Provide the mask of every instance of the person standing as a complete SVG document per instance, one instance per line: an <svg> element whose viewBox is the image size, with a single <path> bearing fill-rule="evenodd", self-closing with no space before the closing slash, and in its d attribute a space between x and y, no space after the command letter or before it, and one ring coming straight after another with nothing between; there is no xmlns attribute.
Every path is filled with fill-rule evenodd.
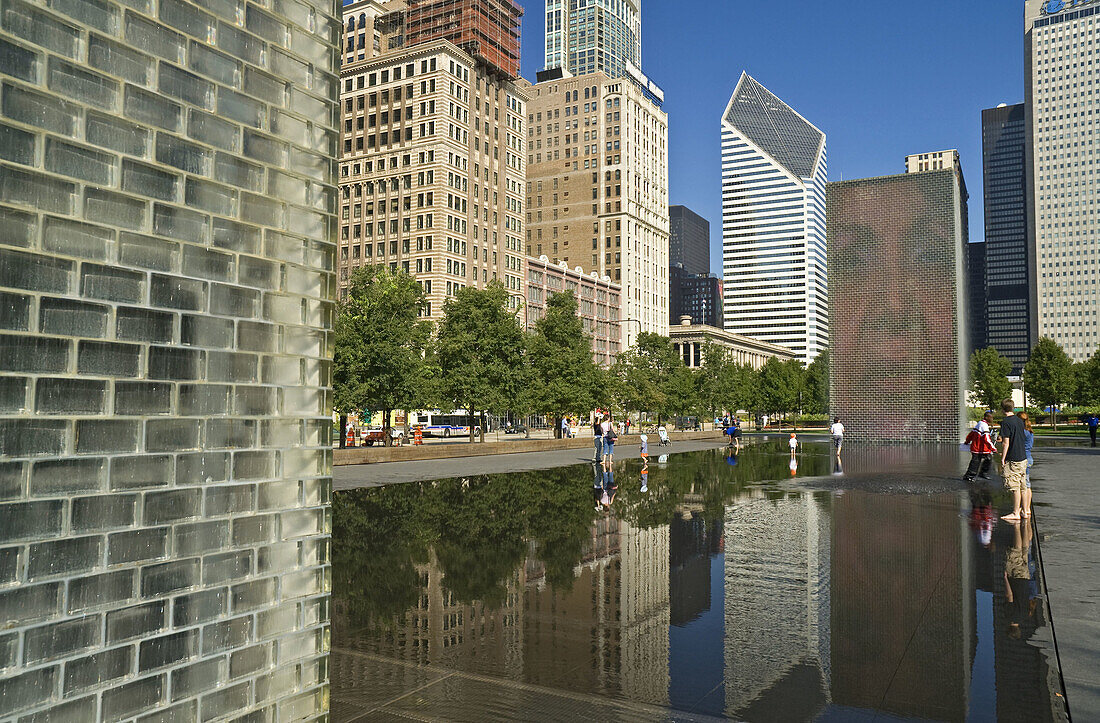
<svg viewBox="0 0 1100 723"><path fill-rule="evenodd" d="M839 417L834 417L833 422L830 428L833 443L835 450L836 456L840 456L843 444L844 426L840 421Z"/></svg>
<svg viewBox="0 0 1100 723"><path fill-rule="evenodd" d="M1034 441L1034 435L1029 417L1026 412L1022 412L1019 416L1024 425L1024 439L1026 463L1026 468L1025 485L1022 503L1022 514L1024 518L1030 517L1031 513L1032 492L1030 478L1030 470L1034 463L1032 452Z"/></svg>
<svg viewBox="0 0 1100 723"><path fill-rule="evenodd" d="M1007 397L1002 403L1002 410L1006 415L1001 424L1000 435L1002 443L1001 462L1005 488L1013 493L1013 512L1002 517L1007 521L1019 521L1021 517L1021 510L1027 475L1027 463L1025 447L1025 427L1023 422L1014 412L1014 401ZM1025 511L1030 515L1030 508Z"/></svg>
<svg viewBox="0 0 1100 723"><path fill-rule="evenodd" d="M603 451L603 429L601 423L602 419L600 414L596 414L593 423L594 445L595 449L593 462L601 462Z"/></svg>
<svg viewBox="0 0 1100 723"><path fill-rule="evenodd" d="M1100 427L1100 416L1094 413L1088 415L1087 423L1091 440L1091 447L1097 447L1097 439L1098 427Z"/></svg>
<svg viewBox="0 0 1100 723"><path fill-rule="evenodd" d="M604 433L603 439L604 443L604 454L603 461L605 465L610 466L613 460L614 449L614 445L617 440L618 434L611 414L610 413L603 423Z"/></svg>

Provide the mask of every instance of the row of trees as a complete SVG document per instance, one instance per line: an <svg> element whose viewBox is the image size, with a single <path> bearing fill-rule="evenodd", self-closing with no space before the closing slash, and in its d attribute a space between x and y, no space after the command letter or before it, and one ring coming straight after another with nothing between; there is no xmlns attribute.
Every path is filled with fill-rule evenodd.
<svg viewBox="0 0 1100 723"><path fill-rule="evenodd" d="M577 315L577 302L570 291L550 296L544 317L538 320L533 334L527 334L509 301L509 292L496 282L483 289L466 288L447 301L436 335L421 316L426 303L418 283L406 273L375 266L357 269L350 280L346 300L339 303L335 325L334 406L342 416L363 411L382 411L388 444L391 412L398 409L463 408L473 417L477 412L586 416L594 408L608 408L619 414L642 411L658 421L674 416L694 416L741 409L774 415L797 411L826 413L828 397L828 361L825 355L807 368L797 361L771 360L760 370L731 362L721 347L704 348L702 368L688 370L667 337L649 333L640 334L635 345L619 355L611 370L603 370L593 362L591 340Z"/></svg>
<svg viewBox="0 0 1100 723"><path fill-rule="evenodd" d="M1023 383L1027 396L1038 404L1040 408L1057 410L1068 406L1091 407L1100 406L1100 348L1086 361L1075 363L1056 341L1043 336L1032 350L1023 370ZM997 409L1001 399L1011 396L1012 386L1007 377L1012 371L1011 362L994 348L975 350L970 359L971 389L986 408ZM1055 427L1058 418L1054 412Z"/></svg>

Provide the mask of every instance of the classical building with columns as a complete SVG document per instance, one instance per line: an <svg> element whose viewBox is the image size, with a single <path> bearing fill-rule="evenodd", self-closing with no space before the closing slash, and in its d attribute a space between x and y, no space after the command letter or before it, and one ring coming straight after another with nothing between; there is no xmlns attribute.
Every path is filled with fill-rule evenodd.
<svg viewBox="0 0 1100 723"><path fill-rule="evenodd" d="M669 333L670 339L688 368L697 368L703 365L703 349L708 343L726 349L735 363L748 364L759 370L769 358L775 357L783 361L799 358L800 354L783 346L740 335L711 326L692 324L690 316L682 316L678 326L670 326Z"/></svg>

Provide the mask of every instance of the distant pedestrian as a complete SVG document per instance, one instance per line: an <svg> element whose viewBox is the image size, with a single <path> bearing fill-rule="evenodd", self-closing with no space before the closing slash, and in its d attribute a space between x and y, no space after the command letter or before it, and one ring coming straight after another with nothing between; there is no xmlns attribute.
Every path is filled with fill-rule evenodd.
<svg viewBox="0 0 1100 723"><path fill-rule="evenodd" d="M1027 473L1027 465L1024 433L1025 429L1023 421L1014 413L1014 402L1010 397L1002 401L1002 410L1006 415L1001 424L1000 434L1002 445L1001 462L1005 488L1013 493L1013 512L1002 517L1008 521L1017 521L1021 519L1022 505ZM1030 515L1030 508L1023 513Z"/></svg>
<svg viewBox="0 0 1100 723"><path fill-rule="evenodd" d="M569 436L569 422L567 417L563 417L561 421L561 438L566 440Z"/></svg>
<svg viewBox="0 0 1100 723"><path fill-rule="evenodd" d="M790 433L789 445L792 456L797 452L798 446L798 441L795 433Z"/></svg>
<svg viewBox="0 0 1100 723"><path fill-rule="evenodd" d="M1100 427L1100 415L1095 414L1094 413L1088 415L1086 422L1087 423L1091 440L1091 447L1097 447L1097 441L1098 427Z"/></svg>
<svg viewBox="0 0 1100 723"><path fill-rule="evenodd" d="M604 432L601 424L602 420L602 416L598 414L594 416L593 428L595 452L593 462L601 462L603 451L603 436Z"/></svg>
<svg viewBox="0 0 1100 723"><path fill-rule="evenodd" d="M964 481L971 482L976 478L989 479L988 473L992 465L992 455L996 450L990 435L990 425L993 420L992 412L987 411L984 416L971 430L964 441L969 447L972 456L964 477Z"/></svg>
<svg viewBox="0 0 1100 723"><path fill-rule="evenodd" d="M839 417L834 417L830 430L836 455L840 456L843 444L844 427Z"/></svg>
<svg viewBox="0 0 1100 723"><path fill-rule="evenodd" d="M614 445L617 440L617 433L611 413L610 412L601 425L603 433L603 461L606 466L611 464L614 451Z"/></svg>

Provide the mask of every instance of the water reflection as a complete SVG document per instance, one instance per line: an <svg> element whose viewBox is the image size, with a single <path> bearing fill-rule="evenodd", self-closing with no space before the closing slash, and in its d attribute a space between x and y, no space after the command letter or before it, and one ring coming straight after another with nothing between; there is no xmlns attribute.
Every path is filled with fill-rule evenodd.
<svg viewBox="0 0 1100 723"><path fill-rule="evenodd" d="M843 471L829 448L808 444L797 454L798 478L790 483L791 457L780 440L741 449L671 456L664 464L643 466L640 460L501 476L470 478L339 493L334 502L333 701L402 712L405 698L362 702L379 671L342 665L339 651L360 650L382 667L388 659L417 665L418 670L477 675L553 691L753 721L835 719L879 713L936 720L1054 719L1059 707L1049 688L1048 638L1030 531L994 522L1000 491L947 487L940 474L957 464L876 451L845 450ZM456 700L450 692L444 709L416 708L417 714L459 719L491 707L497 717L537 716L503 691L491 706L483 691L478 699ZM879 472L904 469L909 486L919 486L922 461L932 470L923 493L883 493ZM812 489L826 479L834 487Z"/></svg>

